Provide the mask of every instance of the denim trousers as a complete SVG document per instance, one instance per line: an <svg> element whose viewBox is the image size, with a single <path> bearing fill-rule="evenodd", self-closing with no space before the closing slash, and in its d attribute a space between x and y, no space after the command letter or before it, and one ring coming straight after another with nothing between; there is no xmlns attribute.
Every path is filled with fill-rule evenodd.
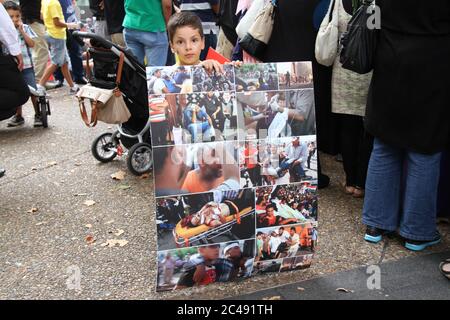
<svg viewBox="0 0 450 320"><path fill-rule="evenodd" d="M363 212L363 223L369 226L389 231L399 230L399 235L409 240L428 241L434 240L438 234L436 227L437 203L437 196L440 171L440 165L441 153L427 155L408 151L388 145L376 138L369 164L366 185Z"/></svg>
<svg viewBox="0 0 450 320"><path fill-rule="evenodd" d="M134 55L141 64L144 64L144 58L147 58L147 66L165 66L166 64L168 47L169 47L167 32L148 32L125 28L123 32L126 45L132 51Z"/></svg>

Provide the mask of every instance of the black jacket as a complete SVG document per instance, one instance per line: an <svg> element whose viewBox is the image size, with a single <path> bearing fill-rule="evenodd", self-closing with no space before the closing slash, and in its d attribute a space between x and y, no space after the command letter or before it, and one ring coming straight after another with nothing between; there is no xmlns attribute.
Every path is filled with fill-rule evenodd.
<svg viewBox="0 0 450 320"><path fill-rule="evenodd" d="M371 87L369 93L366 116L366 129L373 135L388 144L418 153L431 154L444 150L450 141L450 0L425 1L421 0L378 0L377 4L381 7L381 23L380 38L377 50Z"/></svg>

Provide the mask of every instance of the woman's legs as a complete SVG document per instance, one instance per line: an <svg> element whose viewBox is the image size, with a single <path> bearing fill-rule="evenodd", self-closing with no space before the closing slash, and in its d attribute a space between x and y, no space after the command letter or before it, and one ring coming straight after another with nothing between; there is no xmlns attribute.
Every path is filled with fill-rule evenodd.
<svg viewBox="0 0 450 320"><path fill-rule="evenodd" d="M434 240L439 236L436 227L437 205L437 196L440 171L441 152L431 155L427 155L410 152L407 155L407 174L406 179L405 194L403 202L403 213L400 225L400 235L406 239L420 241L429 241Z"/></svg>
<svg viewBox="0 0 450 320"><path fill-rule="evenodd" d="M395 231L399 224L400 216L401 180L403 167L402 163L403 159L403 154L400 149L387 145L375 138L373 151L370 159L366 184L364 207L363 208L363 223L368 226L388 231Z"/></svg>

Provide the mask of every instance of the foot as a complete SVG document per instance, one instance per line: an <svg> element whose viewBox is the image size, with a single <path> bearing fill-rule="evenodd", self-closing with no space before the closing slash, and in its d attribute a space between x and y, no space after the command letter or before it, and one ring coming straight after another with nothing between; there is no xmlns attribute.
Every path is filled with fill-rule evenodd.
<svg viewBox="0 0 450 320"><path fill-rule="evenodd" d="M45 89L50 90L62 87L63 86L63 82L58 80L55 80L57 81L47 82L45 84Z"/></svg>
<svg viewBox="0 0 450 320"><path fill-rule="evenodd" d="M364 189L363 189L356 187L354 190L354 191L352 195L355 198L364 198L365 194L365 193Z"/></svg>
<svg viewBox="0 0 450 320"><path fill-rule="evenodd" d="M34 127L42 127L43 125L41 118L41 116L39 115L35 115L34 120Z"/></svg>
<svg viewBox="0 0 450 320"><path fill-rule="evenodd" d="M9 121L7 124L7 127L16 127L20 126L24 124L24 118L21 116L14 115Z"/></svg>
<svg viewBox="0 0 450 320"><path fill-rule="evenodd" d="M441 238L442 237L438 236L434 239L429 241L420 241L405 239L405 247L410 250L413 251L421 251L425 249L430 246L435 245L441 242Z"/></svg>
<svg viewBox="0 0 450 320"><path fill-rule="evenodd" d="M450 280L450 259L446 259L446 260L440 263L439 268L440 272L449 280Z"/></svg>
<svg viewBox="0 0 450 320"><path fill-rule="evenodd" d="M39 96L44 96L46 93L46 87L43 86L39 84L37 84L36 87L37 91Z"/></svg>
<svg viewBox="0 0 450 320"><path fill-rule="evenodd" d="M352 186L347 185L345 182L341 182L343 183L341 184L343 188L344 193L348 195L352 195L355 191L356 188Z"/></svg>
<svg viewBox="0 0 450 320"><path fill-rule="evenodd" d="M382 240L383 236L391 232L381 229L375 227L367 226L366 231L364 238L365 241L372 243L378 243Z"/></svg>
<svg viewBox="0 0 450 320"><path fill-rule="evenodd" d="M80 89L78 86L78 85L75 84L74 86L70 88L69 93L72 94L76 94Z"/></svg>
<svg viewBox="0 0 450 320"><path fill-rule="evenodd" d="M0 168L0 178L4 176L6 172L6 170L2 168Z"/></svg>

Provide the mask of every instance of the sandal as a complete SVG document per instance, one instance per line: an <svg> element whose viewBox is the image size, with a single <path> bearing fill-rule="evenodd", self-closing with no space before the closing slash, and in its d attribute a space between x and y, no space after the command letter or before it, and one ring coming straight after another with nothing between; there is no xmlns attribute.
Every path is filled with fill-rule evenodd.
<svg viewBox="0 0 450 320"><path fill-rule="evenodd" d="M447 259L443 262L441 262L439 266L439 271L440 269L441 274L449 280L450 280L450 258L448 259Z"/></svg>

